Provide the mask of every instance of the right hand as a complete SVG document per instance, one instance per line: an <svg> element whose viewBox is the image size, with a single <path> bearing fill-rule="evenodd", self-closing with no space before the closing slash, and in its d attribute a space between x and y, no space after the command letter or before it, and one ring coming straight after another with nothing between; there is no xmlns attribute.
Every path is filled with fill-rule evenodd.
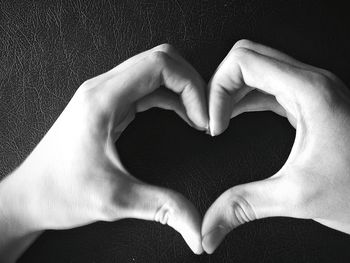
<svg viewBox="0 0 350 263"><path fill-rule="evenodd" d="M233 187L224 192L211 206L204 217L202 227L203 249L211 254L230 231L242 224L260 218L279 216L312 219L327 226L350 234L350 97L349 90L338 78L328 71L302 63L274 49L246 40L238 41L216 71L209 84L209 106L210 128L212 135L218 135L226 129L230 119L244 112L269 110L287 118L296 129L296 138L288 160L280 170L270 178L263 180Z"/></svg>
<svg viewBox="0 0 350 263"><path fill-rule="evenodd" d="M0 258L15 258L19 252L17 244L32 233L47 229L66 229L81 226L101 220L112 221L127 218L135 218L157 221L170 226L180 233L194 253L202 254L200 226L201 219L197 210L191 202L181 194L169 189L150 185L140 181L128 172L124 167L115 148L115 142L123 131L134 118L136 113L155 106L176 111L189 125L201 130L207 130L208 120L204 88L205 84L199 74L170 45L161 45L133 57L109 71L85 82L78 90L57 120L42 140L19 168L0 183L0 219L6 222L6 235L3 230L0 236ZM13 250L10 256L10 243Z"/></svg>

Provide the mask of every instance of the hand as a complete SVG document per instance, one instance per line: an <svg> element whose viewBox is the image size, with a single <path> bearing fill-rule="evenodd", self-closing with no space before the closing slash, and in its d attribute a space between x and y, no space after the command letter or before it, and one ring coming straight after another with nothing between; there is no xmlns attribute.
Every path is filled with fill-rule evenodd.
<svg viewBox="0 0 350 263"><path fill-rule="evenodd" d="M288 159L282 168L273 176L265 180L237 186L227 190L214 202L205 215L202 227L203 247L206 252L212 253L229 232L243 223L262 218L276 216L282 216L311 219L330 227L350 234L350 92L341 81L328 71L304 64L276 50L246 40L238 41L216 71L209 84L209 106L210 128L212 135L218 135L226 129L230 119L244 112L269 110L287 118L296 129L295 141Z"/></svg>
<svg viewBox="0 0 350 263"><path fill-rule="evenodd" d="M20 167L0 184L0 202L6 216L13 215L11 227L25 230L29 233L46 229L65 229L85 225L99 220L112 221L124 218L136 218L157 221L172 227L180 233L194 253L202 254L200 226L201 222L200 216L193 204L180 194L171 190L145 184L129 174L122 164L115 148L115 142L126 127L135 118L135 113L155 106L176 111L189 124L201 130L207 130L208 120L204 88L205 84L198 73L169 45L162 45L133 57L110 71L85 82L77 91L63 112L42 140ZM162 84L169 89L159 88ZM3 251L0 245L0 256Z"/></svg>

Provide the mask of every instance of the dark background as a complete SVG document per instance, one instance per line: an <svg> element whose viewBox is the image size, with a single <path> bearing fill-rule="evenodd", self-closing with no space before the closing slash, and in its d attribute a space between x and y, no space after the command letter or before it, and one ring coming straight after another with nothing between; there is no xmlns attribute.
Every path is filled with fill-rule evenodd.
<svg viewBox="0 0 350 263"><path fill-rule="evenodd" d="M173 44L207 80L235 42L242 38L248 38L280 49L305 62L331 70L349 85L350 79L348 72L350 57L349 16L346 8L333 1L327 4L319 1L263 1L259 0L225 1L182 1L178 0L140 1L129 0L117 1L0 1L0 178L6 175L24 160L54 122L82 82L113 67L132 55L161 43L167 42ZM232 120L229 129L222 135L214 139L190 128L173 113L159 110L152 110L138 116L117 143L124 163L135 176L148 182L172 188L184 194L197 206L202 214L223 191L232 186L268 177L277 171L287 158L293 143L295 133L287 121L271 113L256 113L244 114ZM98 223L72 230L45 232L22 257L20 262L319 262L350 262L350 236L327 228L311 221L283 218L272 218L249 223L233 231L214 254L198 256L193 255L179 234L170 228L151 222L135 220L124 220L112 223Z"/></svg>

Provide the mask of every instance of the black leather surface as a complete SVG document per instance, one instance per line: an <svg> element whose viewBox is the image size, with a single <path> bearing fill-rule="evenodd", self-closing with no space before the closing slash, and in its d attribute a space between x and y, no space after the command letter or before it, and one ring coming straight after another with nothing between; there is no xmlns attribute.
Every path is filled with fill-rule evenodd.
<svg viewBox="0 0 350 263"><path fill-rule="evenodd" d="M198 70L207 81L234 42L242 38L248 38L280 49L306 62L330 69L349 84L350 41L348 27L350 23L346 7L318 1L263 1L259 0L223 1L182 1L178 0L138 1L133 0L107 1L0 1L0 177L4 176L22 162L54 122L69 101L74 92L83 81L107 70L140 51L164 42L172 43ZM225 189L238 184L268 177L278 170L286 159L293 143L294 131L285 120L270 113L257 113L245 114L231 121L229 129L221 136L213 139L190 128L173 113L156 110L152 110L138 116L124 134L118 143L124 163L134 175L148 182L172 188L181 192L195 203L202 215L210 205ZM174 230L155 223L136 220L127 220L111 223L98 223L72 230L62 231L49 231L42 235L23 256L19 262L322 262L350 262L350 236L327 228L311 221L282 218L273 218L250 223L236 229L213 255L194 256Z"/></svg>

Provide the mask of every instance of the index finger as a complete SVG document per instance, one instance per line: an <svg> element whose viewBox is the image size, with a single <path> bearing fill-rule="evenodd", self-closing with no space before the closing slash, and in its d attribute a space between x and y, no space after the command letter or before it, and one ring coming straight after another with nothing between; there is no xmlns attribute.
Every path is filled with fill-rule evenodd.
<svg viewBox="0 0 350 263"><path fill-rule="evenodd" d="M122 105L129 106L158 88L164 86L178 94L189 118L195 125L203 129L207 129L208 121L207 104L204 89L205 85L200 75L187 63L183 62L183 60L175 59L164 52L160 51L155 51L144 57L128 68L106 80L104 86L101 90L101 97L105 98L110 102L106 103L112 107L116 105Z"/></svg>
<svg viewBox="0 0 350 263"><path fill-rule="evenodd" d="M270 57L263 55L249 49L243 48L233 48L219 66L208 85L209 91L209 106L210 128L212 135L217 135L223 132L227 128L231 115L234 104L252 90L257 89L265 93L275 96L277 100L285 110L294 116L298 115L298 105L312 98L314 91L312 85L309 85L309 79L314 77L317 73L307 70L298 68Z"/></svg>

